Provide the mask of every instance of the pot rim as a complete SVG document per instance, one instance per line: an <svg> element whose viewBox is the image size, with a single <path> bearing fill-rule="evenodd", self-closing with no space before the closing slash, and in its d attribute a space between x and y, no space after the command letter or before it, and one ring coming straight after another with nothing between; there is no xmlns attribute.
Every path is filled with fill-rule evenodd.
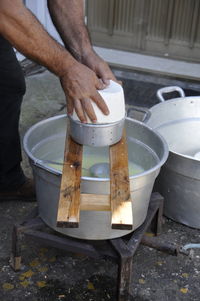
<svg viewBox="0 0 200 301"><path fill-rule="evenodd" d="M165 106L168 104L170 105L170 104L178 102L195 101L199 101L200 103L200 96L188 96L184 97L179 97L170 99L164 102L161 102L151 107L149 110L151 113L152 115L155 108L156 110L158 107ZM199 162L200 164L200 160L195 158L195 157L183 154L182 153L171 150L169 146L168 147L169 151L169 153L171 153L174 155L179 156L186 159L191 160L195 162ZM151 128L155 131L156 131L166 140L166 138L159 133L158 127L152 128L154 127L148 126ZM178 119L177 120L191 119L189 118L182 118ZM150 121L151 117L150 118L147 122L147 126L148 125L148 121ZM190 118L193 119L193 117ZM200 120L200 115L199 118ZM166 142L167 144L168 145L168 143Z"/></svg>
<svg viewBox="0 0 200 301"><path fill-rule="evenodd" d="M198 159L192 156L181 154L183 153L176 152L169 149L169 153L171 153L176 156L189 160L191 160L197 163L198 161L200 165L200 159Z"/></svg>
<svg viewBox="0 0 200 301"><path fill-rule="evenodd" d="M184 97L180 97L169 99L164 102L160 102L156 104L149 108L149 110L151 113L153 109L158 107L159 105L159 107L162 106L175 102L181 102L185 101L194 100L200 101L200 96L188 96Z"/></svg>
<svg viewBox="0 0 200 301"><path fill-rule="evenodd" d="M61 118L66 117L68 118L67 114L63 114L55 116L54 116L38 122L29 128L25 134L23 140L23 147L29 159L33 161L34 165L51 172L57 175L62 175L62 172L44 164L43 161L37 158L29 151L28 146L28 140L31 133L38 127L43 124L47 123L51 120L56 120ZM155 134L161 141L163 145L163 155L160 161L151 168L143 172L133 176L129 176L130 179L133 179L148 175L148 174L152 173L157 170L165 163L167 159L169 154L169 150L167 142L165 140L162 136L158 131L154 130L150 127L142 122L133 119L126 116L125 120L131 121L131 122L139 124ZM102 178L90 177L82 176L81 179L89 181L94 181L105 182L110 181L110 178Z"/></svg>

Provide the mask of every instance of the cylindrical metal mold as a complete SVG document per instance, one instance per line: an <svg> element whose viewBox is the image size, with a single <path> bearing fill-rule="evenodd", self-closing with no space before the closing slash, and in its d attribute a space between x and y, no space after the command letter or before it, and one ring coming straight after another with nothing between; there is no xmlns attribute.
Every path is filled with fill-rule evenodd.
<svg viewBox="0 0 200 301"><path fill-rule="evenodd" d="M91 146L98 147L108 146L116 143L120 140L122 136L125 119L125 118L119 121L111 123L105 124L82 123L73 119L72 117L69 117L70 125L70 134L75 141L80 144Z"/></svg>

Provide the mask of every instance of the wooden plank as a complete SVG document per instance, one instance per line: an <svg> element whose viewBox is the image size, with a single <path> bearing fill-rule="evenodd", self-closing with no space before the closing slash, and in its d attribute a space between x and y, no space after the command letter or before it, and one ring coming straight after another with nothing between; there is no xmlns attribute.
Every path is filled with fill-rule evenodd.
<svg viewBox="0 0 200 301"><path fill-rule="evenodd" d="M79 224L80 204L80 184L81 180L82 158L83 146L78 144L68 135L66 137L65 146L64 159L62 175L61 183L60 196L58 207L57 218L57 227L64 227L77 228Z"/></svg>
<svg viewBox="0 0 200 301"><path fill-rule="evenodd" d="M123 137L117 144L110 146L110 190L111 212L111 224L113 229L120 229L131 230L133 226L132 208L132 204L130 192L130 187L128 165L128 154L125 129L124 130Z"/></svg>
<svg viewBox="0 0 200 301"><path fill-rule="evenodd" d="M80 209L83 211L110 211L110 195L105 195L87 194L81 194L81 200Z"/></svg>

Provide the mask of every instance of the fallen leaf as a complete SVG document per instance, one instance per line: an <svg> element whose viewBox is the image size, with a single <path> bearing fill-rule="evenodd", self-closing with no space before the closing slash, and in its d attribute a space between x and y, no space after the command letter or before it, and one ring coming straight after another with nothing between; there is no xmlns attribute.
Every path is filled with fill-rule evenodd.
<svg viewBox="0 0 200 301"><path fill-rule="evenodd" d="M35 273L31 270L28 270L28 271L21 274L21 277L28 278L32 277Z"/></svg>
<svg viewBox="0 0 200 301"><path fill-rule="evenodd" d="M188 292L188 288L182 288L181 287L180 292L186 294Z"/></svg>
<svg viewBox="0 0 200 301"><path fill-rule="evenodd" d="M14 285L10 283L4 283L2 286L4 290L10 290L14 289Z"/></svg>
<svg viewBox="0 0 200 301"><path fill-rule="evenodd" d="M182 277L187 278L189 277L189 274L187 273L182 273Z"/></svg>
<svg viewBox="0 0 200 301"><path fill-rule="evenodd" d="M46 282L47 281L38 281L37 284L38 287L41 288L45 287L47 285Z"/></svg>
<svg viewBox="0 0 200 301"><path fill-rule="evenodd" d="M87 285L87 288L90 290L94 290L95 289L93 283L89 281Z"/></svg>
<svg viewBox="0 0 200 301"><path fill-rule="evenodd" d="M25 280L21 282L20 281L20 285L24 287L25 288L30 284L29 281Z"/></svg>
<svg viewBox="0 0 200 301"><path fill-rule="evenodd" d="M36 269L40 272L47 272L48 270L48 268L46 267L39 267Z"/></svg>
<svg viewBox="0 0 200 301"><path fill-rule="evenodd" d="M139 278L139 283L142 284L146 283L145 282L145 280L141 278L140 280Z"/></svg>
<svg viewBox="0 0 200 301"><path fill-rule="evenodd" d="M158 265L161 266L163 265L163 262L159 261L155 263Z"/></svg>
<svg viewBox="0 0 200 301"><path fill-rule="evenodd" d="M148 237L154 237L155 235L155 234L151 232L147 232L144 234Z"/></svg>
<svg viewBox="0 0 200 301"><path fill-rule="evenodd" d="M38 260L39 259L36 259L32 261L32 263L31 261L29 265L32 267L36 267L41 264L40 263Z"/></svg>

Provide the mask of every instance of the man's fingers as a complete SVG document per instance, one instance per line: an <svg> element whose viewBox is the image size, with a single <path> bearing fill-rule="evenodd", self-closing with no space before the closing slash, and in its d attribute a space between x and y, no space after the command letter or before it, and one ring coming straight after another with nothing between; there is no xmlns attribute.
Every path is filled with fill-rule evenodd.
<svg viewBox="0 0 200 301"><path fill-rule="evenodd" d="M94 95L90 97L92 98L92 99L97 105L104 114L107 115L110 113L108 108L105 102L99 93L96 91Z"/></svg>
<svg viewBox="0 0 200 301"><path fill-rule="evenodd" d="M87 121L86 116L82 107L81 101L77 99L75 99L74 102L74 106L76 113L79 118L81 122L86 123Z"/></svg>
<svg viewBox="0 0 200 301"><path fill-rule="evenodd" d="M68 97L67 100L67 113L70 115L72 115L74 107L73 100L72 99Z"/></svg>
<svg viewBox="0 0 200 301"><path fill-rule="evenodd" d="M110 80L106 78L102 78L103 83L107 86L110 84Z"/></svg>
<svg viewBox="0 0 200 301"><path fill-rule="evenodd" d="M124 83L120 80L116 80L118 81L116 82L122 86L123 84Z"/></svg>
<svg viewBox="0 0 200 301"><path fill-rule="evenodd" d="M101 90L105 89L107 85L104 83L102 79L98 79L97 77L96 84L96 88L97 90Z"/></svg>
<svg viewBox="0 0 200 301"><path fill-rule="evenodd" d="M122 87L122 81L116 79L115 77L111 78L108 79L108 78L103 77L101 78L103 82L107 87L110 83L110 80L112 80L121 85Z"/></svg>
<svg viewBox="0 0 200 301"><path fill-rule="evenodd" d="M95 123L97 122L97 118L93 107L90 99L84 99L80 102L82 102L82 106L84 110L85 111L92 122Z"/></svg>

